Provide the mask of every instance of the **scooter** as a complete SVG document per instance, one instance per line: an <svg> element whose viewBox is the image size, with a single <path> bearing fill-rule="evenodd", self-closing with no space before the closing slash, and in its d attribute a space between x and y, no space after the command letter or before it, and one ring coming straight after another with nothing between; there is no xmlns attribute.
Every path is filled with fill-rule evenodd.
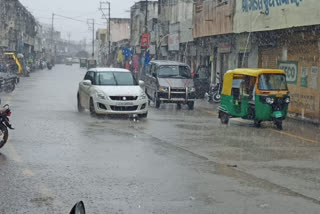
<svg viewBox="0 0 320 214"><path fill-rule="evenodd" d="M53 65L51 63L47 63L47 67L50 71L52 69Z"/></svg>
<svg viewBox="0 0 320 214"><path fill-rule="evenodd" d="M11 116L11 111L8 104L7 104L3 106L3 109L0 109L0 148L1 148L5 145L7 141L9 136L8 129L14 129L10 123L9 122L9 118L7 118Z"/></svg>
<svg viewBox="0 0 320 214"><path fill-rule="evenodd" d="M208 102L212 102L212 101L216 103L219 103L221 99L221 97L222 85L219 83L215 84L217 85L212 85L211 84L210 89L208 93Z"/></svg>
<svg viewBox="0 0 320 214"><path fill-rule="evenodd" d="M213 102L218 103L220 103L221 99L222 85L221 83L218 83L216 87L217 87L217 91L216 89L212 97Z"/></svg>

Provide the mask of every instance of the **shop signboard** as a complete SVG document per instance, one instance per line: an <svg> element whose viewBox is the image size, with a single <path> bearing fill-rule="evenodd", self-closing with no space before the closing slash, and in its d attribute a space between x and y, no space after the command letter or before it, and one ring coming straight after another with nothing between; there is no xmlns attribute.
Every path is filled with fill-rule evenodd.
<svg viewBox="0 0 320 214"><path fill-rule="evenodd" d="M318 67L316 66L312 66L311 71L311 77L310 88L317 90L318 88Z"/></svg>
<svg viewBox="0 0 320 214"><path fill-rule="evenodd" d="M168 45L169 47L168 46L169 51L179 51L180 47L180 38L178 33L174 33L174 34L169 35L168 40Z"/></svg>
<svg viewBox="0 0 320 214"><path fill-rule="evenodd" d="M280 61L278 64L278 68L285 71L286 73L286 79L288 84L297 84L298 74L298 62L292 61Z"/></svg>
<svg viewBox="0 0 320 214"><path fill-rule="evenodd" d="M230 53L231 51L231 46L232 48L231 43L220 43L218 47L218 52L221 53Z"/></svg>

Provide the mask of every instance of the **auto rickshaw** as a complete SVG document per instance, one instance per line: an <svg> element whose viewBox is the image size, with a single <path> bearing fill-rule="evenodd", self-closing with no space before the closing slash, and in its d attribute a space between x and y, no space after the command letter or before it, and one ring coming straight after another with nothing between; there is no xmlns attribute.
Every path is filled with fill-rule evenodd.
<svg viewBox="0 0 320 214"><path fill-rule="evenodd" d="M286 75L283 70L271 69L235 69L227 72L224 76L224 81L221 98L221 103L219 109L219 118L223 124L228 124L229 118L238 117L245 119L253 120L256 127L260 127L262 121L273 121L276 126L279 130L282 130L282 122L286 117L290 100L289 93L286 81Z"/></svg>
<svg viewBox="0 0 320 214"><path fill-rule="evenodd" d="M17 67L17 73L20 74L24 71L23 70L21 63L18 58L15 54L16 53L11 52L7 52L3 54L8 58L9 59L15 60L14 61Z"/></svg>
<svg viewBox="0 0 320 214"><path fill-rule="evenodd" d="M98 67L97 66L97 61L94 59L88 59L87 62L87 69L94 68Z"/></svg>
<svg viewBox="0 0 320 214"><path fill-rule="evenodd" d="M85 58L81 58L80 61L80 68L87 67L87 59Z"/></svg>

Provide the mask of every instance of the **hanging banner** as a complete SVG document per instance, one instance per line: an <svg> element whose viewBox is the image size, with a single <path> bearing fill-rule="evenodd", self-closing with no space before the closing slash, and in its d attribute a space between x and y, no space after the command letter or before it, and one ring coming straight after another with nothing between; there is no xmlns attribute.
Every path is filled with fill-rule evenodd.
<svg viewBox="0 0 320 214"><path fill-rule="evenodd" d="M150 39L150 35L148 34L142 34L141 43L141 47L142 49L146 49L149 48Z"/></svg>
<svg viewBox="0 0 320 214"><path fill-rule="evenodd" d="M179 51L180 47L180 38L178 33L173 34L169 35L168 40L168 44L169 42L168 47L169 45L168 50L171 51Z"/></svg>

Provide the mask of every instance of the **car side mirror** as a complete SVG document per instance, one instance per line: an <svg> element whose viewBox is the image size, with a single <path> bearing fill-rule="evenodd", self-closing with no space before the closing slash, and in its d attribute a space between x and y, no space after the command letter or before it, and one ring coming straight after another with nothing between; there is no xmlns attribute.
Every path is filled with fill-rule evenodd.
<svg viewBox="0 0 320 214"><path fill-rule="evenodd" d="M84 203L81 201L76 204L74 206L70 212L70 214L79 214L77 213L81 214L85 214L86 213Z"/></svg>
<svg viewBox="0 0 320 214"><path fill-rule="evenodd" d="M92 84L91 80L84 80L82 83L86 86L91 86Z"/></svg>
<svg viewBox="0 0 320 214"><path fill-rule="evenodd" d="M145 82L141 80L139 80L139 86L142 88L146 87L145 86Z"/></svg>

